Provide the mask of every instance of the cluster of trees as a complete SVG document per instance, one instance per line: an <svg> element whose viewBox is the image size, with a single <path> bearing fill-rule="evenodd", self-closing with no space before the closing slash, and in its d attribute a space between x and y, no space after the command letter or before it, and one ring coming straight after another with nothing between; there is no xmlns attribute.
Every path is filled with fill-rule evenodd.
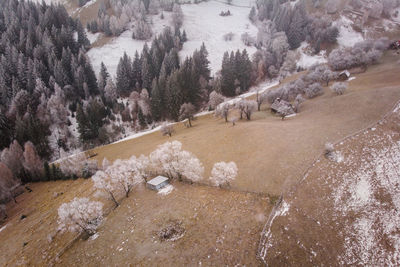
<svg viewBox="0 0 400 267"><path fill-rule="evenodd" d="M324 92L321 83L328 85L330 81L338 78L338 73L333 71L326 65L316 65L311 68L307 74L303 75L296 80L286 84L278 89L269 91L266 93L266 97L261 99L266 99L269 103L273 103L277 98L289 102L296 101L299 105L303 96L310 99L323 94Z"/></svg>
<svg viewBox="0 0 400 267"><path fill-rule="evenodd" d="M0 32L1 36L0 49L0 150L8 147L13 140L17 140L21 145L29 141L33 143L39 156L44 159L50 158L54 149L60 147L65 151L77 146L68 128L70 124L69 116L73 106L68 110L69 103L76 103L99 93L96 78L90 63L86 57L85 51L89 44L82 26L79 21L69 17L64 7L52 5L48 6L44 3L40 5L29 2L6 0L0 7Z"/></svg>
<svg viewBox="0 0 400 267"><path fill-rule="evenodd" d="M231 53L225 52L223 57L221 73L220 74L220 91L223 95L228 96L232 96L237 95L245 91L247 91L252 84L252 64L249 58L247 51L243 50L241 53L238 49L235 54L233 51Z"/></svg>
<svg viewBox="0 0 400 267"><path fill-rule="evenodd" d="M299 47L302 42L307 40L318 53L321 44L326 43L335 43L338 35L338 29L334 27L329 19L325 18L312 17L307 13L305 1L300 1L296 4L292 5L289 0L259 0L256 5L257 9L255 8L252 9L249 16L252 21L258 20L262 22L267 21L272 22L278 32L284 32L286 35L291 49L295 49Z"/></svg>
<svg viewBox="0 0 400 267"><path fill-rule="evenodd" d="M133 39L144 40L149 40L152 36L152 21L150 15L156 15L164 11L172 11L172 21L175 29L179 29L183 21L183 14L180 5L170 1L148 0L134 0L130 1L120 0L109 0L100 2L100 5L97 18L92 21L87 23L87 30L93 33L102 32L108 36L118 36L129 27L133 24ZM163 12L160 18L164 18Z"/></svg>
<svg viewBox="0 0 400 267"><path fill-rule="evenodd" d="M366 40L355 44L353 47L347 48L344 47L333 50L329 55L328 62L331 67L336 70L342 70L351 68L356 67L363 67L365 68L369 65L374 64L381 58L382 54L389 46L389 40L386 38L382 38L377 40Z"/></svg>
<svg viewBox="0 0 400 267"><path fill-rule="evenodd" d="M146 181L148 176L163 175L169 178L192 183L201 181L203 179L204 167L198 158L191 153L182 149L182 144L177 141L172 141L161 145L147 157L142 155L138 159L134 156L126 160L117 160L112 164L106 159L103 160L102 169L96 172L92 178L96 189L101 190L114 204L117 208L120 204L119 196L122 192L126 198L134 187ZM87 198L75 198L71 202L62 204L58 210L58 222L60 231L82 232L88 235L93 235L103 219L102 202L91 201ZM237 176L238 168L234 162L219 162L214 165L209 179L212 184L219 187L228 186Z"/></svg>
<svg viewBox="0 0 400 267"><path fill-rule="evenodd" d="M43 164L33 144L29 141L24 144L24 148L23 149L15 139L14 142L10 144L9 148L5 148L0 155L0 215L5 215L5 206L3 205L13 198L15 202L15 196L16 190L22 182L37 181L41 180L44 174Z"/></svg>

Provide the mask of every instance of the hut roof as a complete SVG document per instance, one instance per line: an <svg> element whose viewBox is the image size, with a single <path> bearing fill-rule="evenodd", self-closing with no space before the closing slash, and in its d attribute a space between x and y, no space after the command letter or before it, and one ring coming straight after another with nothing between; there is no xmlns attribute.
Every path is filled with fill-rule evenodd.
<svg viewBox="0 0 400 267"><path fill-rule="evenodd" d="M155 186L159 185L160 184L165 183L163 182L170 180L166 177L162 176L158 176L154 178L147 182L147 184L149 184Z"/></svg>
<svg viewBox="0 0 400 267"><path fill-rule="evenodd" d="M271 106L271 110L275 112L278 112L285 111L286 115L294 114L295 113L293 108L291 104L288 102L279 98L277 98L273 103Z"/></svg>
<svg viewBox="0 0 400 267"><path fill-rule="evenodd" d="M350 73L348 70L346 70L342 71L339 75L340 76L344 75L348 78L349 78L351 74Z"/></svg>

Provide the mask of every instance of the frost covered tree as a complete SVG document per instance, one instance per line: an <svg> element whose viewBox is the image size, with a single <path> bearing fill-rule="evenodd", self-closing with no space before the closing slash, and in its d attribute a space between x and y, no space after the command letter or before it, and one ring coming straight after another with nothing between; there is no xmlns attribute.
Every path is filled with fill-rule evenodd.
<svg viewBox="0 0 400 267"><path fill-rule="evenodd" d="M258 90L256 94L257 110L260 111L261 107L262 104L267 101L267 95L266 93L262 93L260 94Z"/></svg>
<svg viewBox="0 0 400 267"><path fill-rule="evenodd" d="M1 162L3 162L12 172L15 177L19 177L23 168L23 150L17 140L14 140L12 144L10 144L10 147L3 150L1 154Z"/></svg>
<svg viewBox="0 0 400 267"><path fill-rule="evenodd" d="M117 89L111 77L110 76L107 80L104 90L104 96L106 100L108 103L112 103L116 100L118 96L117 91Z"/></svg>
<svg viewBox="0 0 400 267"><path fill-rule="evenodd" d="M306 97L310 99L321 95L324 93L323 88L319 83L314 83L310 85L305 89L305 93Z"/></svg>
<svg viewBox="0 0 400 267"><path fill-rule="evenodd" d="M188 120L189 127L192 127L191 121L194 119L194 115L196 111L196 109L194 105L190 103L185 103L181 106L179 114L180 113L179 119L182 120Z"/></svg>
<svg viewBox="0 0 400 267"><path fill-rule="evenodd" d="M32 180L35 181L39 181L42 177L44 173L43 167L43 163L41 159L37 153L35 147L32 143L28 141L28 142L25 143L24 148L23 156L24 160L23 164L24 168L29 175L30 175Z"/></svg>
<svg viewBox="0 0 400 267"><path fill-rule="evenodd" d="M127 198L133 187L143 182L145 173L144 171L144 167L140 161L133 155L130 159L126 160L122 160L118 159L110 166L105 170L111 178L117 184L122 188Z"/></svg>
<svg viewBox="0 0 400 267"><path fill-rule="evenodd" d="M302 96L301 94L298 94L295 99L294 104L294 110L296 113L300 112L300 106L305 100Z"/></svg>
<svg viewBox="0 0 400 267"><path fill-rule="evenodd" d="M171 179L177 179L180 181L187 180L185 181L195 182L199 181L203 178L204 168L200 160L191 153L187 151L182 150L182 144L178 141L173 141L171 142L167 142L163 144L158 146L157 149L150 154L149 158L152 168L156 173L167 176Z"/></svg>
<svg viewBox="0 0 400 267"><path fill-rule="evenodd" d="M228 103L225 103L218 106L217 107L215 111L215 115L216 117L220 117L225 119L225 122L228 122L228 118L229 114L230 106Z"/></svg>
<svg viewBox="0 0 400 267"><path fill-rule="evenodd" d="M327 0L329 1L325 4L325 8L328 14L335 14L338 10L338 1L336 0Z"/></svg>
<svg viewBox="0 0 400 267"><path fill-rule="evenodd" d="M110 199L110 201L111 199L117 208L120 205L116 198L116 195L119 185L117 184L115 179L113 179L109 172L109 168L107 168L106 171L98 171L92 176L92 180L94 184L94 187L106 193Z"/></svg>
<svg viewBox="0 0 400 267"><path fill-rule="evenodd" d="M213 169L212 169L210 178L209 178L214 185L217 186L221 187L225 185L230 187L230 184L237 176L238 169L236 164L233 162L225 163L227 162L219 162L214 164Z"/></svg>
<svg viewBox="0 0 400 267"><path fill-rule="evenodd" d="M244 118L243 117L243 115L245 115L247 120L251 120L251 116L253 113L257 108L257 102L255 101L243 99L236 104L236 106L239 110L240 114L240 119Z"/></svg>
<svg viewBox="0 0 400 267"><path fill-rule="evenodd" d="M103 219L103 203L95 201L91 201L87 198L74 198L71 202L67 203L63 203L58 209L58 219L59 229L63 232L67 231L80 233L83 232L89 235L93 235L96 231L98 227L101 223Z"/></svg>
<svg viewBox="0 0 400 267"><path fill-rule="evenodd" d="M15 203L16 203L15 195L13 193L14 189L18 186L20 185L20 181L14 177L13 173L12 172L4 163L0 162L0 203L6 203L12 198L13 198Z"/></svg>
<svg viewBox="0 0 400 267"><path fill-rule="evenodd" d="M211 110L215 110L217 107L219 105L224 102L225 98L220 94L215 91L212 91L209 96L209 104L208 102L209 107Z"/></svg>
<svg viewBox="0 0 400 267"><path fill-rule="evenodd" d="M340 82L336 82L338 83L335 83L331 86L331 90L338 95L340 95L344 94L348 87L347 83Z"/></svg>
<svg viewBox="0 0 400 267"><path fill-rule="evenodd" d="M173 124L165 123L164 122L161 126L160 131L161 132L163 136L168 135L170 137L171 137L174 131Z"/></svg>
<svg viewBox="0 0 400 267"><path fill-rule="evenodd" d="M182 26L183 20L184 17L183 12L180 5L176 3L173 5L172 14L172 18L173 24L176 29L178 29Z"/></svg>
<svg viewBox="0 0 400 267"><path fill-rule="evenodd" d="M87 178L97 171L98 167L97 165L97 161L88 159L84 152L82 152L71 156L69 156L63 159L59 162L60 170L66 175L70 177L83 178Z"/></svg>
<svg viewBox="0 0 400 267"><path fill-rule="evenodd" d="M134 29L134 31L132 37L133 39L142 40L147 40L151 38L152 36L152 32L151 27L147 22L143 20L139 20Z"/></svg>

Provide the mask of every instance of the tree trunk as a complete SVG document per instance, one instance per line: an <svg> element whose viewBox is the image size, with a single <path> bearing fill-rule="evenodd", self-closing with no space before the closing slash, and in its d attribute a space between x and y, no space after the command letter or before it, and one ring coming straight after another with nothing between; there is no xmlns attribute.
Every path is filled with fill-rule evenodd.
<svg viewBox="0 0 400 267"><path fill-rule="evenodd" d="M189 124L189 127L192 127L191 120L189 116L188 120Z"/></svg>

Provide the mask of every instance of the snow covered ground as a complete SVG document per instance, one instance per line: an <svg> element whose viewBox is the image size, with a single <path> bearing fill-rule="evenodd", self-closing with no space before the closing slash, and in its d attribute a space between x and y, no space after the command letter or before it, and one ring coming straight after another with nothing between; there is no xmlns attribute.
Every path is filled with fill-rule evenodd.
<svg viewBox="0 0 400 267"><path fill-rule="evenodd" d="M300 52L300 58L297 63L297 67L302 67L300 68L306 69L316 64L322 64L327 62L326 50L319 51L321 52L313 56L305 52L308 45L308 43L304 41L298 49L299 54Z"/></svg>
<svg viewBox="0 0 400 267"><path fill-rule="evenodd" d="M228 5L223 1L210 1L197 4L182 5L182 9L184 14L184 22L182 27L187 33L188 40L184 45L180 55L182 59L191 55L197 48L198 50L204 41L209 54L210 66L213 74L220 70L224 51L241 50L246 49L250 56L256 52L256 47L246 47L241 40L241 35L246 32L255 38L257 35L257 29L248 18L251 6L254 1L238 0L233 2L234 5ZM224 41L223 36L231 32L235 33L232 41ZM230 10L232 16L219 16L220 12Z"/></svg>
<svg viewBox="0 0 400 267"><path fill-rule="evenodd" d="M87 54L89 57L94 69L96 75L99 73L100 69L101 62L104 62L109 72L112 76L116 75L117 66L121 57L122 57L125 51L132 59L134 56L136 51L141 52L146 41L136 40L132 39L133 30L131 29L124 32L118 37L113 38L110 42L100 47L96 47L89 50ZM161 20L159 15L151 16L153 23L153 37L162 32L163 29L168 26L171 26L171 13L164 12L165 19ZM88 37L93 40L96 36L89 36ZM149 47L152 40L149 40L148 43Z"/></svg>
<svg viewBox="0 0 400 267"><path fill-rule="evenodd" d="M180 53L181 60L190 55L204 43L209 53L210 66L213 73L217 72L221 67L223 55L225 51L233 51L247 49L250 56L256 52L256 47L246 47L240 38L243 33L248 32L251 36L256 37L257 33L257 28L252 24L248 18L251 6L254 2L247 0L235 0L231 6L223 2L213 1L203 2L199 4L186 4L181 6L184 14L184 19L182 29L186 31L188 39ZM137 50L140 53L146 41L132 40L132 29L126 31L103 46L90 49L87 53L97 75L99 71L101 62L103 61L111 75L115 75L118 63L120 58L125 52L132 58ZM165 19L161 20L159 15L152 16L153 24L153 36L159 34L167 26L171 26L171 13L164 12ZM223 40L223 36L229 32L233 32L234 36L232 41L227 42ZM224 17L218 15L222 11L226 11L229 9L232 15ZM94 35L88 34L89 39L92 43L99 37Z"/></svg>
<svg viewBox="0 0 400 267"><path fill-rule="evenodd" d="M347 47L351 47L358 42L360 42L364 40L364 39L361 33L357 32L352 28L353 22L345 16L341 16L338 20L333 23L333 25L337 26L339 30L339 36L337 39L338 44L341 46Z"/></svg>

